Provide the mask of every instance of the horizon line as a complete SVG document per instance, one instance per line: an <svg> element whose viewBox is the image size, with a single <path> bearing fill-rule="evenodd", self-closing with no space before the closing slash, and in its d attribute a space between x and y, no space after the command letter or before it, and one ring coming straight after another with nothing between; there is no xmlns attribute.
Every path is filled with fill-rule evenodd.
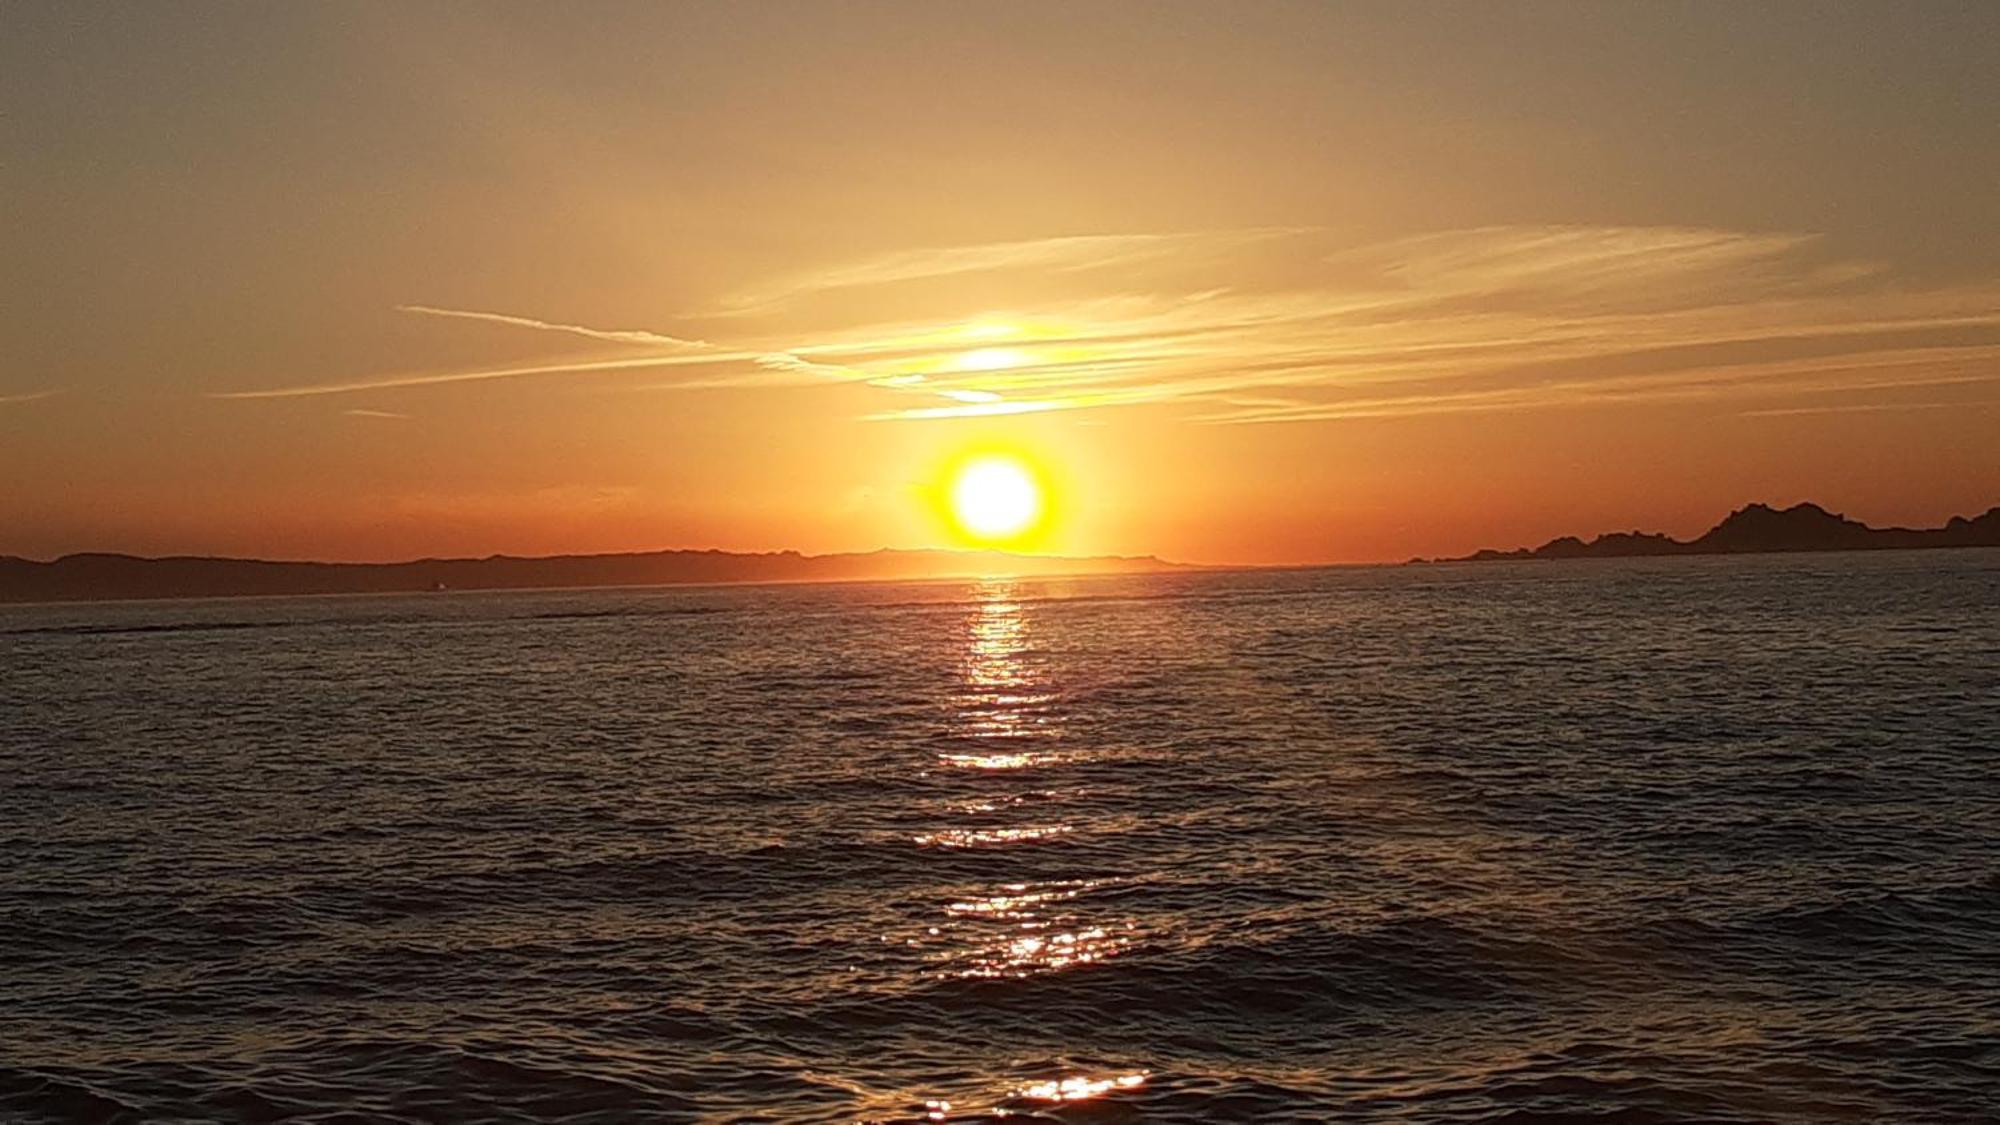
<svg viewBox="0 0 2000 1125"><path fill-rule="evenodd" d="M1034 562L1107 562L1153 564L1165 569L1233 570L1266 569L1309 569L1334 566L1400 565L1404 562L1445 560L1413 556L1406 559L1319 559L1263 561L1192 562L1166 558L1156 553L1132 554L1105 553L1091 554L1042 553L996 547L929 546L883 547L810 553L795 547L745 550L717 547L664 547L623 550L521 554L497 551L481 555L428 555L395 559L270 558L248 555L187 553L143 554L117 550L80 550L39 558L0 551L0 560L47 567L71 559L97 558L147 562L224 562L282 566L393 567L427 564L508 561L533 562L673 555L707 555L746 559L794 558L803 561L892 555L995 556ZM1760 508L1781 513L1809 507L1843 520L1852 518L1814 500L1801 500L1785 506L1757 499L1734 506L1708 530L1737 515ZM1857 520L1862 526L1884 531L1942 530L1956 520L1972 520L2000 511L2000 502L1967 515L1951 514L1936 528L1914 528L1898 524L1880 528ZM1667 531L1642 532L1636 525L1628 530L1587 533L1599 538L1609 535L1635 534L1673 537ZM1560 538L1583 538L1574 532Z"/></svg>
<svg viewBox="0 0 2000 1125"><path fill-rule="evenodd" d="M1155 554L1076 554L1040 553L993 547L882 547L841 551L806 552L797 548L742 550L718 547L675 547L540 554L520 554L498 551L482 555L431 555L385 560L353 560L314 558L273 558L245 555L188 553L142 554L116 550L80 550L43 558L0 552L0 559L47 566L73 559L98 558L145 562L223 562L302 566L394 567L433 563L461 563L622 558L663 555L713 555L744 559L793 557L802 561L841 558L865 558L878 555L907 555L998 556L1013 559L1048 562L1114 562L1153 563L1168 567L1202 569L1319 564L1206 564L1167 559Z"/></svg>

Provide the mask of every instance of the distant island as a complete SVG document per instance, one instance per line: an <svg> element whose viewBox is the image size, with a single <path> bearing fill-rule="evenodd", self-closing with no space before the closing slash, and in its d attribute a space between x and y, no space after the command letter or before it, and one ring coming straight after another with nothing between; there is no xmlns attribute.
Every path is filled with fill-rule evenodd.
<svg viewBox="0 0 2000 1125"><path fill-rule="evenodd" d="M1028 576L1142 573L1186 568L1151 557L1047 557L991 551L883 550L867 553L804 555L797 552L740 553L711 550L674 550L653 552L562 556L429 559L395 563L332 563L200 557L149 558L103 553L72 554L46 562L0 555L0 603L158 598L387 593L432 591L959 578L1002 574Z"/></svg>
<svg viewBox="0 0 2000 1125"><path fill-rule="evenodd" d="M1630 557L2000 546L2000 505L1974 518L1954 517L1943 527L1930 529L1874 528L1807 502L1780 510L1758 502L1736 510L1700 537L1687 542L1661 534L1635 531L1603 534L1587 542L1574 536L1559 537L1538 547L1506 551L1486 549L1458 558L1412 559L1413 563Z"/></svg>

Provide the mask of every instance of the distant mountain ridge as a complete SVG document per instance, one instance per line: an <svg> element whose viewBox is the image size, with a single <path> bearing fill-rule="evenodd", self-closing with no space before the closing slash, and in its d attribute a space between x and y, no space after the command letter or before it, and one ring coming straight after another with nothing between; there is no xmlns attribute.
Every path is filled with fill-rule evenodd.
<svg viewBox="0 0 2000 1125"><path fill-rule="evenodd" d="M1808 502L1781 509L1754 502L1735 511L1703 535L1691 541L1677 540L1663 534L1634 531L1603 534L1587 542L1574 536L1559 537L1536 548L1504 551L1487 548L1459 558L1421 560L1443 562L1626 557L2000 546L2000 505L1972 519L1954 516L1943 527L1930 529L1874 528Z"/></svg>
<svg viewBox="0 0 2000 1125"><path fill-rule="evenodd" d="M423 591L949 578L1004 574L1028 576L1151 572L1185 568L1150 556L1046 557L990 551L884 550L866 553L804 555L794 551L757 553L693 550L563 556L426 559L395 563L327 563L181 556L157 558L102 553L72 554L47 562L0 555L0 603L155 598L380 593Z"/></svg>

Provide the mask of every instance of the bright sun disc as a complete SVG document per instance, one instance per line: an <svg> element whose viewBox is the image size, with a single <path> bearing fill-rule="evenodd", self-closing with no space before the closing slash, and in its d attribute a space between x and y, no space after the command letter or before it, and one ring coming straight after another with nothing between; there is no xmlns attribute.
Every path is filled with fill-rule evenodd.
<svg viewBox="0 0 2000 1125"><path fill-rule="evenodd" d="M1009 458L991 457L972 461L958 473L951 490L951 507L956 520L966 532L980 539L997 540L1020 534L1033 524L1041 510L1041 491L1034 478L1023 465Z"/></svg>

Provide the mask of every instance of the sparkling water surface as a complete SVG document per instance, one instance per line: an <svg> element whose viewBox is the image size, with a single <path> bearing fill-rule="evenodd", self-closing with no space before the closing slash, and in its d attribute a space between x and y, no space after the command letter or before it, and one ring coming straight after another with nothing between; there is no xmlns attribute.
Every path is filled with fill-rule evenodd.
<svg viewBox="0 0 2000 1125"><path fill-rule="evenodd" d="M1932 552L1223 573L1068 580L239 600L0 608L0 1121L921 1120L1557 1122L2000 1121L2000 551Z"/></svg>

